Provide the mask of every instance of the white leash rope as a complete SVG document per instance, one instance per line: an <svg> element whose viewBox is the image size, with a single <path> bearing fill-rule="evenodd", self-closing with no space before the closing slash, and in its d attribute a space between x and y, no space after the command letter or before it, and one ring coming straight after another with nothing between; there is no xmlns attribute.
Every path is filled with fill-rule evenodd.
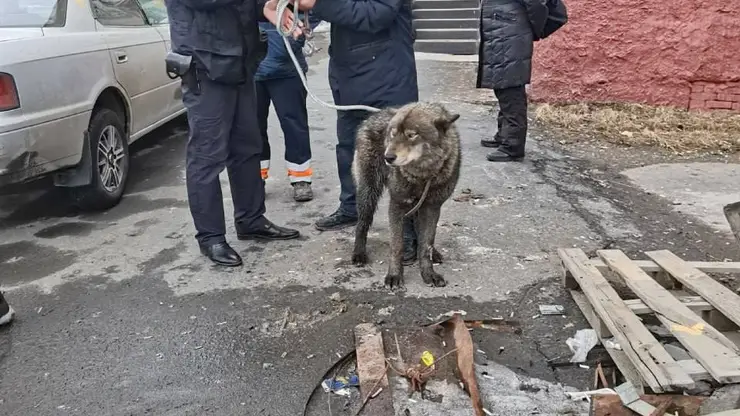
<svg viewBox="0 0 740 416"><path fill-rule="evenodd" d="M294 18L291 27L285 32L282 27L282 18L292 0L278 0L276 8L277 18L277 23L276 28L279 34L283 37L283 41L305 89L310 97L319 104L328 108L340 111L349 111L356 110L372 112L379 112L381 109L363 105L337 105L333 103L329 103L321 100L308 88L307 80L289 42L288 38L292 36L293 31L298 27L298 21L297 12ZM294 1L296 11L298 8L297 6L298 0Z"/></svg>

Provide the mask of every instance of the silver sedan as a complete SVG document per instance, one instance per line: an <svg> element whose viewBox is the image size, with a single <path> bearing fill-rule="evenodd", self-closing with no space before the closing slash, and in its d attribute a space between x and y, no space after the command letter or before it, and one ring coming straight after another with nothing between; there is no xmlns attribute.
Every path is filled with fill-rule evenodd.
<svg viewBox="0 0 740 416"><path fill-rule="evenodd" d="M69 188L79 206L86 209L105 209L116 205L121 199L129 172L129 144L165 123L185 112L179 93L181 82L166 75L164 59L170 46L166 9L162 0L0 0L0 186L19 183L45 175L53 175L55 185Z"/></svg>

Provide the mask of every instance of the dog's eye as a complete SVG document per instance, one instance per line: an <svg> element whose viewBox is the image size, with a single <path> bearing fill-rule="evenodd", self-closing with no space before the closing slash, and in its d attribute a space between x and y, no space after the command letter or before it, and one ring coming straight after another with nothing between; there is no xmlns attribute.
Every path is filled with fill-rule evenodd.
<svg viewBox="0 0 740 416"><path fill-rule="evenodd" d="M408 130L404 132L407 138L412 140L416 138L418 136L416 132L412 130Z"/></svg>

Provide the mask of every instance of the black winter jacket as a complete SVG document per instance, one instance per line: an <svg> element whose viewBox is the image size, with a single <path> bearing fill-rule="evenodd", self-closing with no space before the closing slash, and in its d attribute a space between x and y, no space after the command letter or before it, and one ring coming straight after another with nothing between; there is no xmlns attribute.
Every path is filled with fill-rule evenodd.
<svg viewBox="0 0 740 416"><path fill-rule="evenodd" d="M525 85L530 82L532 68L531 61L533 53L533 42L541 38L548 15L547 0L482 0L480 24L480 39L477 84L477 88L501 89Z"/></svg>
<svg viewBox="0 0 740 416"><path fill-rule="evenodd" d="M403 105L418 100L418 90L415 57L413 47L411 0L317 0L312 12L316 17L331 23L331 42L329 48L330 61L329 66L329 80L335 102L340 105L351 105L360 104L378 107Z"/></svg>
<svg viewBox="0 0 740 416"><path fill-rule="evenodd" d="M172 48L174 52L193 57L196 67L213 81L228 84L238 84L246 82L251 78L249 72L253 72L259 63L259 54L264 53L266 45L261 45L257 21L264 21L263 8L267 0L166 0L170 29Z"/></svg>

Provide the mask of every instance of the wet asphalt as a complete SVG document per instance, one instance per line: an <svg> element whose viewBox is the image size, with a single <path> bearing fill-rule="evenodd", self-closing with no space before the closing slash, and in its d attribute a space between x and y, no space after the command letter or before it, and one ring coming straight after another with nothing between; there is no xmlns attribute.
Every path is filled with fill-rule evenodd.
<svg viewBox="0 0 740 416"><path fill-rule="evenodd" d="M447 288L425 288L415 267L406 268L406 293L390 293L382 287L388 247L384 202L369 238L373 265L358 269L349 264L352 232L318 233L311 223L336 208L339 189L334 158L335 112L309 102L314 165L314 202L293 203L287 179L282 173L282 141L276 118L272 113L273 173L267 184L269 219L302 230L300 240L265 244L237 242L230 224L228 237L245 259L244 267L226 271L210 265L198 254L184 190L184 150L188 133L184 120L176 120L133 145L130 184L120 205L104 213L79 213L72 208L64 193L43 180L0 195L0 286L18 313L17 322L0 331L0 415L301 415L305 401L337 357L353 349L352 328L362 321L388 327L425 324L447 310L466 310L469 317L504 317L520 321L522 335L489 333L474 336L481 350L504 351L493 359L523 374L586 389L593 374L574 367L549 368L546 360L565 361L570 354L564 340L586 324L560 283L561 272L555 251L559 247L579 247L589 251L609 245L633 253L672 241L682 255L700 260L737 254L725 237L672 211L669 203L629 185L606 160L571 155L551 140L553 133L532 125L527 159L521 163L491 165L477 142L495 132L495 108L488 93L474 90L475 63L418 61L422 99L440 101L460 112L465 164L457 193L467 188L481 198L447 202L440 221L437 242L446 260L438 269L449 281ZM325 55L313 58L308 82L319 96L329 101ZM534 318L538 304L564 304L566 316ZM222 178L227 216L231 213L228 182Z"/></svg>

